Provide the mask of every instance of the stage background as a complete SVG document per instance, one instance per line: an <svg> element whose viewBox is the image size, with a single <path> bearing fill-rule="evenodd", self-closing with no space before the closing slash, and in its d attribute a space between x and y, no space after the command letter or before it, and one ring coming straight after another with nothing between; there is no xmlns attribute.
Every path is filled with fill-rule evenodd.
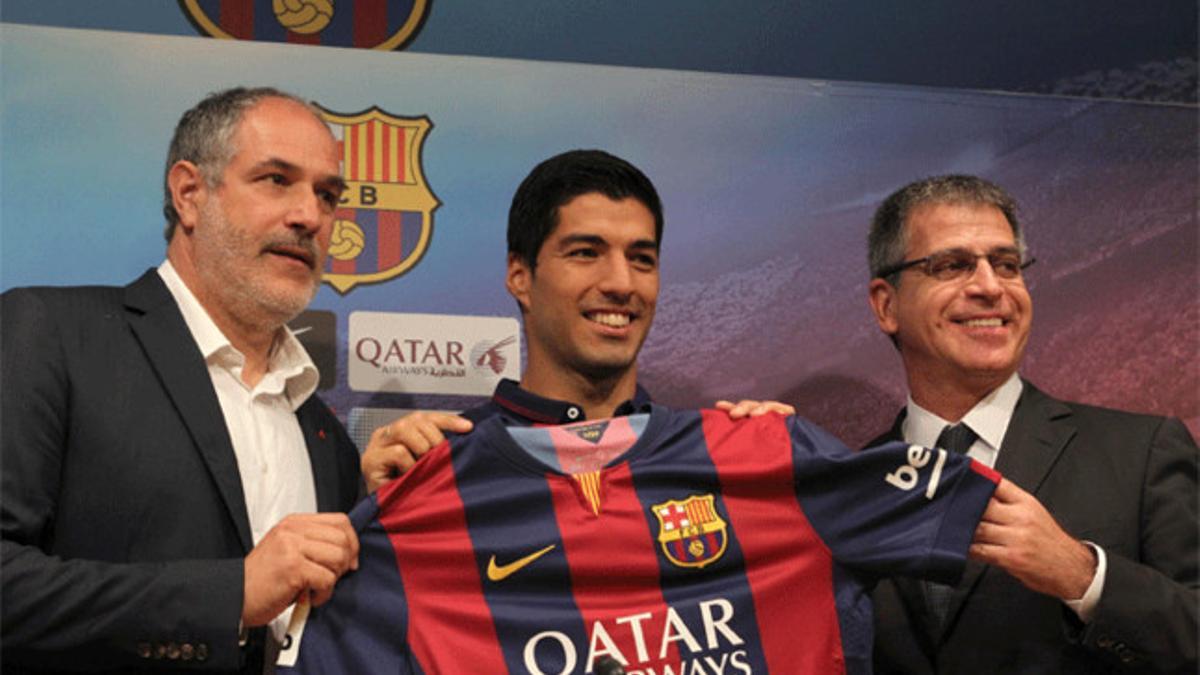
<svg viewBox="0 0 1200 675"><path fill-rule="evenodd" d="M1198 6L1195 0L1160 0L1139 3L1126 0L925 0L921 2L885 2L878 0L748 0L740 2L681 0L626 1L616 0L503 0L330 0L336 18L348 12L388 16L422 5L427 17L406 47L413 52L496 57L912 85L1196 103ZM199 33L180 6L192 1L213 14L229 13L228 23L245 27L249 6L262 24L271 25L272 0L104 0L4 0L0 5L0 22L194 36ZM322 35L290 35L286 40L326 41ZM279 38L278 26L262 32Z"/></svg>
<svg viewBox="0 0 1200 675"><path fill-rule="evenodd" d="M536 61L359 50L3 24L0 30L0 288L34 284L125 283L162 260L161 177L167 142L178 116L206 92L242 83L267 83L303 93L334 112L352 113L375 107L397 116L427 116L433 125L423 146L423 173L438 201L429 248L409 273L388 282L354 287L344 296L323 285L312 309L333 314L324 396L361 438L383 409L459 408L477 401L469 397L353 391L348 385L350 314L359 311L515 317L515 303L503 292L504 221L512 191L536 161L571 147L602 147L631 160L656 180L667 214L659 314L642 358L643 382L659 401L678 406L709 405L717 396L784 399L853 445L886 428L904 396L899 359L873 323L866 305L865 230L872 209L890 190L917 177L954 171L977 173L1003 184L1021 200L1030 248L1040 261L1028 272L1037 312L1024 373L1054 395L1110 406L1182 416L1196 434L1200 426L1200 285L1197 278L1197 107L1193 104L1155 104Z"/></svg>

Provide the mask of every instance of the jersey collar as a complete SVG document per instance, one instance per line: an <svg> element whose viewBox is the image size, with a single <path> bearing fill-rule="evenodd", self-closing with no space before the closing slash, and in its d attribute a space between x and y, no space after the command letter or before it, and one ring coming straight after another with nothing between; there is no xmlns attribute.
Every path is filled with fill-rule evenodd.
<svg viewBox="0 0 1200 675"><path fill-rule="evenodd" d="M522 389L517 381L505 378L501 380L494 391L491 403L500 408L506 416L514 417L528 424L565 424L587 420L582 406L575 403L547 398ZM633 398L620 404L615 411L614 416L623 416L643 412L650 412L651 399L649 393L637 384Z"/></svg>

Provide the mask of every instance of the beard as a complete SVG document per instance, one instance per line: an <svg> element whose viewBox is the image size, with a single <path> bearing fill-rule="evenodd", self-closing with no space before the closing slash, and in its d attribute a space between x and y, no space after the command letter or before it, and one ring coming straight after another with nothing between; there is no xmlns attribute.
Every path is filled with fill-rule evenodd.
<svg viewBox="0 0 1200 675"><path fill-rule="evenodd" d="M300 285L273 272L270 267L269 251L277 247L299 248L307 251L313 261L320 261L314 236L298 232L280 232L261 239L225 217L218 199L210 199L201 209L200 226L196 231L197 274L213 299L223 310L240 323L260 329L274 331L286 324L303 311L313 299L322 278L319 269L313 269L310 284Z"/></svg>

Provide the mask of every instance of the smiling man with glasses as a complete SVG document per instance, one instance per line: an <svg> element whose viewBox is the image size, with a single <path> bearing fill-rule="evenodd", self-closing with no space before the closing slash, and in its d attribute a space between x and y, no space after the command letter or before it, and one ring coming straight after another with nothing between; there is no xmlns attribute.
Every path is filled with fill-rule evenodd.
<svg viewBox="0 0 1200 675"><path fill-rule="evenodd" d="M1179 420L1132 414L1061 401L1044 394L1017 374L1031 328L1033 305L1023 274L1034 261L1027 254L1014 200L1002 188L977 177L956 175L930 178L905 186L887 198L876 212L869 235L870 303L879 326L898 348L911 394L892 429L870 445L897 439L964 452L1008 477L997 491L972 548L973 562L956 588L902 579L881 582L875 593L877 673L996 673L1197 672L1197 557L1197 447Z"/></svg>

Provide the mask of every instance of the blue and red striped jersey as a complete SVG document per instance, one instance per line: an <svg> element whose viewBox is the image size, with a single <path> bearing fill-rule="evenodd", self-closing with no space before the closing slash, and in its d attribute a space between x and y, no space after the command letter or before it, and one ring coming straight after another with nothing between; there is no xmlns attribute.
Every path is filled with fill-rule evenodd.
<svg viewBox="0 0 1200 675"><path fill-rule="evenodd" d="M913 575L951 583L960 575L974 530L999 477L989 469L963 456L896 443L857 453L804 419L771 415L734 422L719 411L674 411L652 404L649 413L558 427L510 429L495 417L432 451L407 474L363 502L350 515L360 535L360 568L340 581L329 604L314 609L298 638L298 659L292 673L526 673L534 675L597 672L597 665L618 663L630 674L870 672L873 615L866 590L878 576Z"/></svg>

